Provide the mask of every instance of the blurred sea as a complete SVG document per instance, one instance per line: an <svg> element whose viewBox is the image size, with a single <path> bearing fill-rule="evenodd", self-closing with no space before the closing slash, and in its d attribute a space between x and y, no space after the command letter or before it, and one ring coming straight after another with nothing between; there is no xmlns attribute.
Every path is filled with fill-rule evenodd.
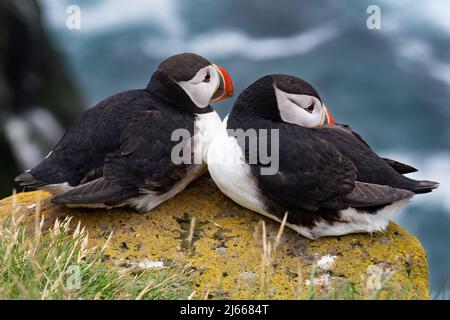
<svg viewBox="0 0 450 320"><path fill-rule="evenodd" d="M124 90L145 87L154 69L161 60L172 54L185 51L196 52L225 67L233 77L237 93L259 77L271 73L285 73L300 76L314 85L338 122L349 124L366 139L378 153L410 164L421 170L411 177L440 181L441 187L431 194L417 196L398 217L399 223L420 239L427 251L431 274L432 295L441 295L450 288L450 144L450 2L446 0L424 1L405 0L351 1L232 0L222 1L194 0L135 0L131 1L113 0L42 0L45 22L83 93L91 106L105 97ZM367 7L375 3L381 7L381 30L370 30L366 27ZM81 30L66 29L67 7L73 4L81 7ZM229 111L234 100L227 100L214 106L223 118Z"/></svg>

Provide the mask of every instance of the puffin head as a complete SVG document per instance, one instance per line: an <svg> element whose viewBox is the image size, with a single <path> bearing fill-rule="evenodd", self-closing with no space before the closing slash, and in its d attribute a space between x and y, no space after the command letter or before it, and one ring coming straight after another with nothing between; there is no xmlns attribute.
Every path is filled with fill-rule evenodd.
<svg viewBox="0 0 450 320"><path fill-rule="evenodd" d="M233 95L233 84L230 75L221 67L211 63L206 59L196 54L190 53L183 53L172 56L161 62L154 74L148 88L152 91L161 91L176 103L180 103L188 98L193 105L192 108L200 110L210 108L209 103L223 100ZM155 77L159 81L153 81ZM199 110L192 110L195 112ZM165 88L160 87L165 86Z"/></svg>
<svg viewBox="0 0 450 320"><path fill-rule="evenodd" d="M280 74L275 74L263 77L256 81L241 93L236 102L235 106L257 114L263 117L271 119L295 124L306 127L317 127L327 124L334 125L334 120L331 114L312 85L301 79L293 76Z"/></svg>

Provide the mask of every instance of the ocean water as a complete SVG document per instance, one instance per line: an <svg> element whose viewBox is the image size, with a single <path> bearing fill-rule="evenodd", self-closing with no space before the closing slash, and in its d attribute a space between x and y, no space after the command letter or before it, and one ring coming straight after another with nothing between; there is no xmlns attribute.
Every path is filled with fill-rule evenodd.
<svg viewBox="0 0 450 320"><path fill-rule="evenodd" d="M364 137L378 153L410 164L421 170L410 177L439 181L442 186L431 194L418 196L398 215L398 222L419 239L427 250L433 295L442 297L443 289L450 290L449 272L450 266L450 4L447 0L423 1L406 0L401 2L392 0L377 0L381 13L381 30L369 30L365 24L369 15L366 11L373 1L312 1L231 0L223 1L191 0L137 0L131 1L41 0L45 22L57 45L65 56L67 65L81 90L91 105L110 95L124 90L145 87L154 69L161 60L174 53L189 51L198 53L225 67L233 76L237 93L259 77L272 73L285 73L298 76L312 83L331 110L337 122L349 124ZM81 8L81 30L71 30L66 27L67 7L74 4ZM230 109L234 99L214 105L223 118Z"/></svg>

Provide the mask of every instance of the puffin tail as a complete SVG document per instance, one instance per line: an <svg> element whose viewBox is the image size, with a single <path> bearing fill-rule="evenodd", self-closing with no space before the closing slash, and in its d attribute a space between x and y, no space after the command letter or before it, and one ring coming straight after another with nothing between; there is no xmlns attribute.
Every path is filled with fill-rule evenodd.
<svg viewBox="0 0 450 320"><path fill-rule="evenodd" d="M131 197L138 195L136 190L125 188L114 182L110 182L104 178L100 178L74 188L62 194L56 196L51 199L52 203L69 205L80 206L99 204L103 204L104 205L109 204L113 205Z"/></svg>
<svg viewBox="0 0 450 320"><path fill-rule="evenodd" d="M424 180L420 181L416 181L415 186L410 190L417 194L428 193L432 191L437 188L438 188L439 184L438 182Z"/></svg>
<svg viewBox="0 0 450 320"><path fill-rule="evenodd" d="M41 180L35 178L31 173L32 172L24 172L15 178L15 182L17 182L23 187L34 189L38 189L46 185L47 185L47 183Z"/></svg>
<svg viewBox="0 0 450 320"><path fill-rule="evenodd" d="M409 165L398 161L383 157L382 159L388 164L396 171L399 173L404 174L406 174L415 172L419 171L417 169Z"/></svg>

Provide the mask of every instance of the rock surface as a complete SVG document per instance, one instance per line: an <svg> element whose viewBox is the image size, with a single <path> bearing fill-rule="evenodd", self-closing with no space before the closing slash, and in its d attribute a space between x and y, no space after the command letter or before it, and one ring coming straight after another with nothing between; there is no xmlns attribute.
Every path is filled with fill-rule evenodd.
<svg viewBox="0 0 450 320"><path fill-rule="evenodd" d="M151 212L140 214L130 209L99 210L89 209L71 209L51 204L47 192L33 192L17 194L16 202L34 218L36 207L41 207L40 213L45 216L45 225L51 225L56 218L62 218L68 215L81 222L89 232L92 245L102 246L112 231L112 237L106 252L106 261L141 265L143 269L153 267L169 266L173 263L190 264L194 268L193 277L196 289L193 298L257 298L273 299L316 298L369 298L379 294L380 298L429 299L428 278L428 269L425 252L418 240L397 225L392 222L386 232L373 234L355 234L338 237L323 238L315 241L308 240L287 229L283 232L275 250L276 236L279 230L279 224L240 207L224 196L215 186L209 177L205 176L195 182L182 193ZM0 202L0 220L4 220L11 207L11 197Z"/></svg>

